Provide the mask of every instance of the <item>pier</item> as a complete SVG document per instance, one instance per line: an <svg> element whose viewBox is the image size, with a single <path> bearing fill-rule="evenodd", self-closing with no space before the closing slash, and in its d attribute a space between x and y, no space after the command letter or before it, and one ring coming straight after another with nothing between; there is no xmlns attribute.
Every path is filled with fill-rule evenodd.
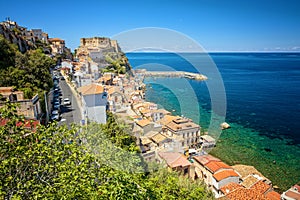
<svg viewBox="0 0 300 200"><path fill-rule="evenodd" d="M141 69L137 70L134 70L134 74L139 76L148 77L175 77L192 79L202 81L209 79L204 75L199 73L195 73L180 71L148 71L145 69Z"/></svg>

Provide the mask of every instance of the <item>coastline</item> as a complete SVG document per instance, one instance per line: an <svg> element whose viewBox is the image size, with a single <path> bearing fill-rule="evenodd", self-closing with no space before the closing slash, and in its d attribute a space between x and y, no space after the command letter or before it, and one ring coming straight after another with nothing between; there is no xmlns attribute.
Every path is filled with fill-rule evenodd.
<svg viewBox="0 0 300 200"><path fill-rule="evenodd" d="M291 157L295 158L297 153L294 146L290 146L286 147L282 145L283 141L279 139L270 140L264 136L261 136L259 132L251 128L242 126L242 124L230 121L231 129L223 130L215 148L210 152L210 154L219 158L229 165L242 164L254 166L265 176L271 180L276 188L279 187L278 191L282 192L289 188L291 185L296 183L300 178L297 174L297 160L289 160L288 163L294 163L295 168L286 170L286 162L284 153L288 151L290 152ZM151 89L146 91L145 96L147 101L153 102L163 106L166 110L174 110L179 111L176 104L173 104L174 100L167 95L165 98L157 93L162 91L151 84ZM211 116L211 111L201 108L201 123L195 122L200 125L206 132L208 127ZM273 149L270 153L263 148L267 148L266 142L268 142L272 145L278 146L278 149ZM157 81L172 79L173 81L177 81L174 78L163 77L154 79ZM186 110L186 116L193 119L193 117L187 113L191 112ZM150 86L145 82L144 82L149 89ZM158 84L164 85L160 81ZM262 152L258 155L256 152ZM281 155L281 158L276 156ZM189 105L191 102L187 102ZM179 115L181 113L175 113ZM253 141L250 144L249 141ZM276 163L273 162L275 159Z"/></svg>

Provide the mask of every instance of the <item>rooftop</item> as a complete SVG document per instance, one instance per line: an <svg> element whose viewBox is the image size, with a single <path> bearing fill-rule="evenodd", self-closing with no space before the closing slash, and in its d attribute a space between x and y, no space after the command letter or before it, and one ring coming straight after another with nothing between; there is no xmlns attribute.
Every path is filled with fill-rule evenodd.
<svg viewBox="0 0 300 200"><path fill-rule="evenodd" d="M211 143L215 142L215 139L209 135L204 135L200 137L207 142Z"/></svg>
<svg viewBox="0 0 300 200"><path fill-rule="evenodd" d="M159 156L166 161L167 165L172 168L179 167L183 167L190 166L191 164L184 155L181 154L177 152L158 152Z"/></svg>
<svg viewBox="0 0 300 200"><path fill-rule="evenodd" d="M206 154L208 155L202 155L193 157L194 159L200 163L200 164L205 165L210 162L213 161L220 161L219 159L212 156L213 155Z"/></svg>
<svg viewBox="0 0 300 200"><path fill-rule="evenodd" d="M204 165L208 168L208 169L214 173L221 169L231 169L233 168L221 161L217 161L213 160Z"/></svg>
<svg viewBox="0 0 300 200"><path fill-rule="evenodd" d="M259 193L263 194L270 189L271 189L271 186L262 181L258 181L258 182L254 184L251 188L251 189L255 189L254 190L259 192Z"/></svg>
<svg viewBox="0 0 300 200"><path fill-rule="evenodd" d="M237 188L239 189L234 190L226 195L227 198L231 200L268 200L264 195L253 189L241 188Z"/></svg>
<svg viewBox="0 0 300 200"><path fill-rule="evenodd" d="M141 119L143 120L139 120L136 122L139 126L144 127L150 124L151 122L150 121L146 119Z"/></svg>
<svg viewBox="0 0 300 200"><path fill-rule="evenodd" d="M103 93L104 91L104 90L103 86L93 83L94 84L88 84L90 85L83 86L79 88L78 87L78 92L79 92L83 95L99 94Z"/></svg>
<svg viewBox="0 0 300 200"><path fill-rule="evenodd" d="M233 170L223 170L219 172L216 172L213 176L218 182L229 177L239 177L239 175Z"/></svg>
<svg viewBox="0 0 300 200"><path fill-rule="evenodd" d="M232 182L233 183L230 183L220 188L220 189L225 195L239 188L243 188L244 187L236 183Z"/></svg>
<svg viewBox="0 0 300 200"><path fill-rule="evenodd" d="M156 134L151 137L151 138L155 143L159 143L167 139L167 137L159 133Z"/></svg>
<svg viewBox="0 0 300 200"><path fill-rule="evenodd" d="M242 179L243 179L249 175L253 174L257 174L258 175L264 179L268 180L267 179L267 178L262 175L255 167L246 165L235 165L231 167L234 169L240 174Z"/></svg>
<svg viewBox="0 0 300 200"><path fill-rule="evenodd" d="M245 178L244 178L242 183L240 184L242 185L246 188L248 188L252 187L255 183L259 181L257 178L252 175L249 175Z"/></svg>
<svg viewBox="0 0 300 200"><path fill-rule="evenodd" d="M200 126L199 125L194 123L193 121L192 123L192 120L180 117L177 117L167 124L165 126L175 132L179 130L183 130L195 128L200 128Z"/></svg>
<svg viewBox="0 0 300 200"><path fill-rule="evenodd" d="M270 200L280 200L280 194L274 191L270 191L272 192L268 192L265 196Z"/></svg>

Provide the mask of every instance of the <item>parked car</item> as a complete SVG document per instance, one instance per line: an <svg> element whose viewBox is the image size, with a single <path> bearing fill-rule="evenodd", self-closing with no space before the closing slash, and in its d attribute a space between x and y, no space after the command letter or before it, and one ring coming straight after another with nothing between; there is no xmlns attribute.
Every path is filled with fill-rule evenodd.
<svg viewBox="0 0 300 200"><path fill-rule="evenodd" d="M59 114L55 114L51 115L51 120L53 121L56 120L57 122L60 118Z"/></svg>
<svg viewBox="0 0 300 200"><path fill-rule="evenodd" d="M53 110L52 113L52 115L56 115L60 113L59 112L58 110Z"/></svg>
<svg viewBox="0 0 300 200"><path fill-rule="evenodd" d="M71 105L71 100L70 102L69 98L65 98L63 102L63 105Z"/></svg>

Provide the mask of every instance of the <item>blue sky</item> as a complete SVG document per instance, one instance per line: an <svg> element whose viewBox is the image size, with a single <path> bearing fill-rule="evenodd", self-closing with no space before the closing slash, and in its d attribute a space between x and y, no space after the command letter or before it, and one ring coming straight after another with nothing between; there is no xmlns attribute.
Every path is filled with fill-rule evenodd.
<svg viewBox="0 0 300 200"><path fill-rule="evenodd" d="M35 0L27 1L22 0L8 1L0 0L1 11L0 16L1 22L7 17L21 25L30 29L35 28L40 28L49 33L49 37L58 37L64 39L68 47L72 49L77 48L80 42L80 38L85 37L102 36L111 37L121 32L133 29L147 27L155 27L171 29L186 35L196 41L208 51L300 51L300 0L175 0L171 1L161 0L143 0L133 1L127 0L120 1L116 0L72 1L67 0L39 1Z"/></svg>

